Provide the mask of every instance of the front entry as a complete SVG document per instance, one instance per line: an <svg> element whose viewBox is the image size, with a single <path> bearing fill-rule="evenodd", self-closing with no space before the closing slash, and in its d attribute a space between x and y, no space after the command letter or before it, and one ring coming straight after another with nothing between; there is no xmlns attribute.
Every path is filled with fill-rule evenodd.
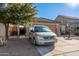
<svg viewBox="0 0 79 59"><path fill-rule="evenodd" d="M24 26L20 25L19 28L19 35L24 35L26 33L25 28Z"/></svg>
<svg viewBox="0 0 79 59"><path fill-rule="evenodd" d="M18 28L19 30L19 35L25 35L26 31L24 26L23 25L19 25L19 27L16 25L12 25L11 27L10 25L9 33L10 31L10 36L17 36L18 34Z"/></svg>

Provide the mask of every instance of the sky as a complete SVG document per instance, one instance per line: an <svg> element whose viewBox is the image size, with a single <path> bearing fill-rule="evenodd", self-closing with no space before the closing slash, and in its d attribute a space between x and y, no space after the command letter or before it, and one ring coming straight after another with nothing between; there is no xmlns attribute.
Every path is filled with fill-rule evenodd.
<svg viewBox="0 0 79 59"><path fill-rule="evenodd" d="M37 15L35 16L40 17L47 18L52 20L56 20L54 19L59 15L70 16L75 17L79 17L79 4L77 3L37 3L36 6L37 11Z"/></svg>

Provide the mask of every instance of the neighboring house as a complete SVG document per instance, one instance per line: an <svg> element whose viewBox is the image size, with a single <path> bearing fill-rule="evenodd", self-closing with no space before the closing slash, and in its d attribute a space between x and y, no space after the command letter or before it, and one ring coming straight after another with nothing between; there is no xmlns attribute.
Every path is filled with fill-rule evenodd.
<svg viewBox="0 0 79 59"><path fill-rule="evenodd" d="M72 31L78 30L79 28L79 18L75 17L66 16L60 15L56 17L55 21L61 22L60 23L60 25L59 29L60 27L60 32L62 32L62 34L67 32L68 28L69 29ZM74 34L73 32L72 34Z"/></svg>

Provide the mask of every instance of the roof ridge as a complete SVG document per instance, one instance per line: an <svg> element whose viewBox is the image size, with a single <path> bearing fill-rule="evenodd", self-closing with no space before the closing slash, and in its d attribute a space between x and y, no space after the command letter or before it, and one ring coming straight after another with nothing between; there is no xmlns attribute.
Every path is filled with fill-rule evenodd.
<svg viewBox="0 0 79 59"><path fill-rule="evenodd" d="M79 19L79 17L70 16L58 15L58 17L63 17L75 19Z"/></svg>
<svg viewBox="0 0 79 59"><path fill-rule="evenodd" d="M55 21L47 18L41 17L36 17L39 19L50 21Z"/></svg>

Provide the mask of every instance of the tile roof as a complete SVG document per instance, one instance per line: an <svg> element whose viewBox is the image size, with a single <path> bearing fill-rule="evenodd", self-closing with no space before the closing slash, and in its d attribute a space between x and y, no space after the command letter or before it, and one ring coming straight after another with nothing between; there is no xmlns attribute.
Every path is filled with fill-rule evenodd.
<svg viewBox="0 0 79 59"><path fill-rule="evenodd" d="M71 19L75 20L79 20L79 17L67 16L62 15L58 15L57 17L61 17Z"/></svg>
<svg viewBox="0 0 79 59"><path fill-rule="evenodd" d="M39 17L34 18L41 22L46 22L55 23L59 23L54 20L41 17L37 18Z"/></svg>

